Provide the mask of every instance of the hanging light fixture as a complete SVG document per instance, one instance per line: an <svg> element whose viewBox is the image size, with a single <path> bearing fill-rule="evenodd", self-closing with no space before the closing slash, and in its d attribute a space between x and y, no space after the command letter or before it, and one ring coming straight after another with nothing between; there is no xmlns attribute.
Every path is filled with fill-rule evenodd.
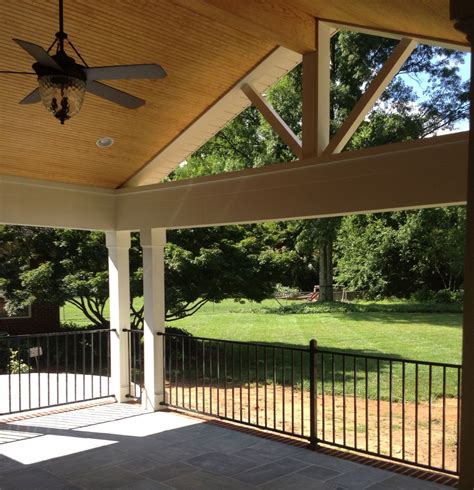
<svg viewBox="0 0 474 490"><path fill-rule="evenodd" d="M149 79L160 79L166 76L165 70L159 64L142 64L89 67L79 52L68 38L64 30L63 0L59 0L59 30L56 34L54 41L47 50L36 44L18 39L13 39L17 44L37 61L32 65L34 72L20 72L8 70L0 70L0 74L36 75L38 79L38 87L21 100L19 104L33 104L41 101L44 105L62 124L80 111L84 100L85 92L90 92L94 95L128 109L136 109L145 104L145 100L100 82L98 80ZM83 64L76 63L74 59L67 55L64 48L66 41ZM57 48L55 54L50 54L53 48Z"/></svg>
<svg viewBox="0 0 474 490"><path fill-rule="evenodd" d="M62 124L80 111L82 106L86 89L86 82L78 78L72 76L56 75L43 75L39 79L40 96L43 104L56 118L60 120Z"/></svg>

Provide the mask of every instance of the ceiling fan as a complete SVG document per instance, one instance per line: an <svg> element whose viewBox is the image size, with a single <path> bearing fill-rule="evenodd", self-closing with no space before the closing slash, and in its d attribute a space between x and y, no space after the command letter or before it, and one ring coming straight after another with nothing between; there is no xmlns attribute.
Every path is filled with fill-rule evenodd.
<svg viewBox="0 0 474 490"><path fill-rule="evenodd" d="M89 67L79 52L69 40L63 28L63 0L59 0L59 32L56 33L54 41L47 51L40 46L30 42L17 39L12 39L37 61L32 66L34 72L0 71L0 74L36 75L38 79L38 87L20 101L20 104L30 104L42 101L45 106L62 124L80 111L86 91L122 106L131 109L136 109L144 104L145 100L99 82L97 80L139 79L160 79L166 76L165 70L158 64L119 65L115 66ZM76 63L74 59L66 54L64 47L66 41L83 64ZM52 55L48 54L56 47L56 53Z"/></svg>

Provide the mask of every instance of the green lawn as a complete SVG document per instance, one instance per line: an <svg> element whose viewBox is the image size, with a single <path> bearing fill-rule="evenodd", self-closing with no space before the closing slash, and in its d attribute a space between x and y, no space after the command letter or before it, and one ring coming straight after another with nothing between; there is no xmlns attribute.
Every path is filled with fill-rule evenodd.
<svg viewBox="0 0 474 490"><path fill-rule="evenodd" d="M461 335L462 315L458 313L344 313L288 314L266 313L265 308L278 306L277 300L267 300L260 304L247 301L238 303L232 300L226 300L219 304L206 304L196 315L172 323L175 326L184 328L194 335L222 339L265 342L298 346L307 346L310 339L315 338L321 348L342 350L360 353L382 355L427 361L454 363L461 363ZM90 323L75 307L68 305L61 309L61 320L86 326Z"/></svg>
<svg viewBox="0 0 474 490"><path fill-rule="evenodd" d="M367 354L390 357L394 359L410 359L446 363L461 363L461 333L462 315L458 313L439 313L375 312L278 314L276 300L268 300L260 304L244 301L227 300L219 304L207 304L193 316L174 322L173 326L184 328L195 336L222 339L306 347L311 338L317 339L319 348L362 355ZM324 377L328 385L325 390L329 389L334 376L336 393L342 392L342 358L339 354L334 361L330 354L324 358ZM402 396L402 365L398 362L393 362L393 400L400 400ZM406 364L406 399L415 400L415 365ZM390 362L380 362L382 399L389 399ZM419 366L419 399L427 399L429 370L427 366ZM69 306L62 310L63 320L84 325L89 324L76 309ZM369 360L367 366L369 373L369 397L376 398L376 383L377 361ZM457 392L457 371L449 368L446 373L446 394L453 397ZM440 397L443 391L442 368L434 368L432 373L433 379L433 398ZM362 396L365 388L365 359L356 360L358 391ZM346 391L349 395L353 390L354 371L351 357L346 357ZM290 352L285 353L285 377L289 380ZM305 360L304 376L305 385L310 381ZM263 359L259 359L260 376L263 372ZM252 359L252 378L255 378L255 364ZM321 358L318 357L318 369L321 375ZM295 368L301 369L298 356ZM264 351L260 351L257 355L262 358Z"/></svg>

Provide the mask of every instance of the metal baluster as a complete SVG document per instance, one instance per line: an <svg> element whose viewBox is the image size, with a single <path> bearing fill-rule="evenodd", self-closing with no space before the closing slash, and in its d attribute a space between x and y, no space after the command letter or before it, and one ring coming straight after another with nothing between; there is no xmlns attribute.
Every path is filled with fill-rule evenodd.
<svg viewBox="0 0 474 490"><path fill-rule="evenodd" d="M419 372L418 363L416 363L415 366L415 461L417 464L418 460L418 407L419 403L418 399L419 391Z"/></svg>
<svg viewBox="0 0 474 490"><path fill-rule="evenodd" d="M357 360L355 355L353 358L354 380L353 378L354 388L354 441L354 446L357 450L358 445L357 436Z"/></svg>
<svg viewBox="0 0 474 490"><path fill-rule="evenodd" d="M366 356L365 361L365 417L366 445L366 451L370 450L369 449L369 387L368 364L368 359Z"/></svg>
<svg viewBox="0 0 474 490"><path fill-rule="evenodd" d="M393 454L393 404L392 406L393 398L393 363L390 359L389 370L389 454L391 458Z"/></svg>
<svg viewBox="0 0 474 490"><path fill-rule="evenodd" d="M442 469L446 468L445 462L446 450L446 366L443 366L443 388L442 386L443 393L443 397L442 408L443 412L442 421Z"/></svg>
<svg viewBox="0 0 474 490"><path fill-rule="evenodd" d="M332 401L332 440L334 444L335 442L335 434L336 430L335 425L335 358L334 354L332 354L331 363L331 379Z"/></svg>
<svg viewBox="0 0 474 490"><path fill-rule="evenodd" d="M429 391L428 395L429 401L428 425L428 465L431 466L432 454L432 366L430 363L429 368L429 388L428 386Z"/></svg>
<svg viewBox="0 0 474 490"><path fill-rule="evenodd" d="M343 444L345 447L346 443L346 363L345 359L346 357L343 353L342 358L342 382L343 404Z"/></svg>
<svg viewBox="0 0 474 490"><path fill-rule="evenodd" d="M268 348L264 347L264 398L264 404L265 420L264 427L267 428L268 426L268 408L267 377L267 349Z"/></svg>

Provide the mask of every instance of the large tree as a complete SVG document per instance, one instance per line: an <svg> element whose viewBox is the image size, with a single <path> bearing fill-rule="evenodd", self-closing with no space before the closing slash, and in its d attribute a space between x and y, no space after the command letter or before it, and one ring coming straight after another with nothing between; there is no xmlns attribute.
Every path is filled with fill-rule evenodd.
<svg viewBox="0 0 474 490"><path fill-rule="evenodd" d="M350 150L425 137L442 130L450 129L461 119L466 117L468 108L467 85L459 75L459 66L463 61L463 54L432 46L420 45L414 52L344 149ZM255 108L250 107L222 130L189 159L187 164L176 170L171 178L186 178L194 176L259 166L295 159L291 152ZM371 81L388 58L396 44L395 40L341 31L331 40L331 135L335 134ZM322 300L333 300L333 244L341 221L338 217L321 220L307 220L291 224L296 240L294 246L315 276L313 282L319 281ZM302 112L301 100L302 82L302 73L300 65L267 92L268 100L297 135L301 136Z"/></svg>
<svg viewBox="0 0 474 490"><path fill-rule="evenodd" d="M460 206L451 207L354 216L344 219L336 241L336 249L338 258L337 277L339 282L353 289L365 292L369 297L374 298L390 296L407 297L416 292L445 290L456 291L462 286L463 276L465 221L465 208Z"/></svg>

